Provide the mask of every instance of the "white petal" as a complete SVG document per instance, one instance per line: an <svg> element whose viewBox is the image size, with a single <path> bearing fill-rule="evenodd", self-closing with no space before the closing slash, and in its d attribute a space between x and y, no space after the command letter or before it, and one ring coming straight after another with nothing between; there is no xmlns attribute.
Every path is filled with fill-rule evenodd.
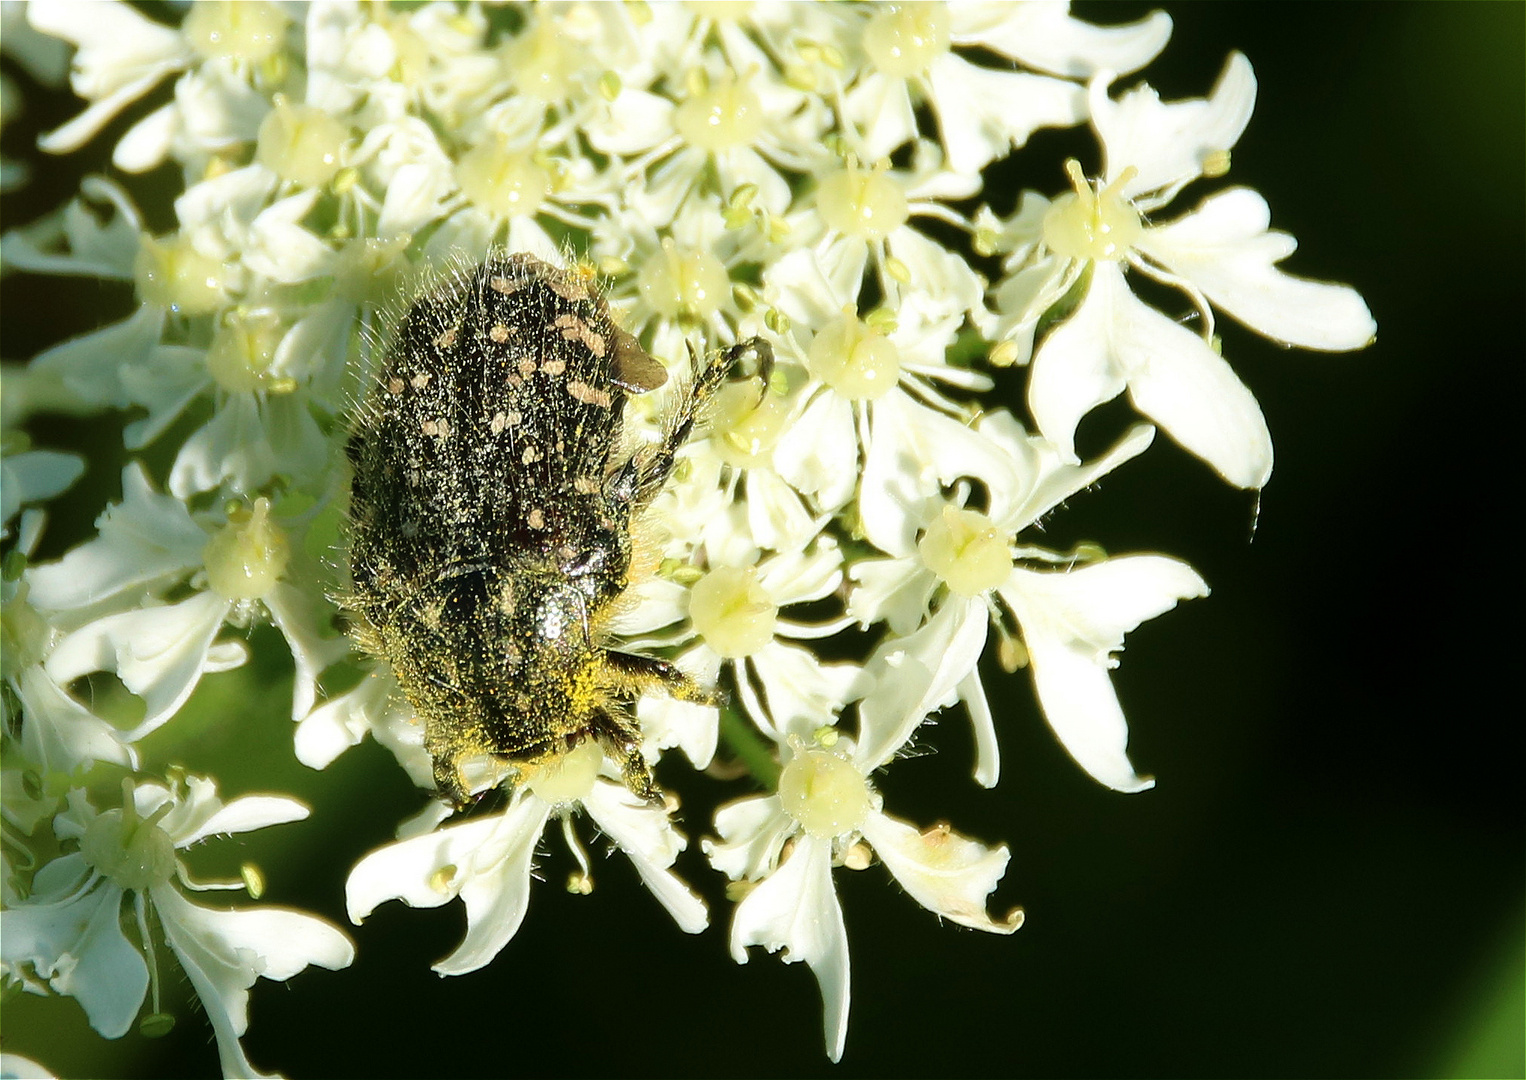
<svg viewBox="0 0 1526 1080"><path fill-rule="evenodd" d="M1273 455L1271 437L1258 402L1226 362L1198 336L1135 298L1119 278L1113 293L1113 346L1117 362L1126 375L1131 400L1140 411L1155 421L1186 449L1205 461L1229 482L1243 488L1263 488L1272 473Z"/></svg>
<svg viewBox="0 0 1526 1080"><path fill-rule="evenodd" d="M38 565L29 570L29 601L38 607L53 610L78 609L200 566L208 537L179 499L155 492L141 463L133 461L122 472L123 500L109 507L96 521L98 537L71 550L58 562Z"/></svg>
<svg viewBox="0 0 1526 1080"><path fill-rule="evenodd" d="M401 695L390 675L372 674L363 678L356 687L325 702L300 719L295 734L295 752L299 761L313 769L323 769L346 749L359 743L372 726L373 718L388 708L391 698Z"/></svg>
<svg viewBox="0 0 1526 1080"><path fill-rule="evenodd" d="M627 595L632 602L627 606L622 603L611 624L614 633L627 637L645 634L686 620L688 607L688 588L669 579L653 576L635 583Z"/></svg>
<svg viewBox="0 0 1526 1080"><path fill-rule="evenodd" d="M131 767L136 765L136 752L125 743L116 728L91 712L50 678L39 664L21 670L14 685L25 709L26 723L21 725L21 748L27 760L45 770L68 774L78 766L97 761L107 761Z"/></svg>
<svg viewBox="0 0 1526 1080"><path fill-rule="evenodd" d="M774 868L783 845L795 827L791 819L784 813L779 798L773 795L755 795L736 800L717 809L714 816L714 825L720 840L705 838L700 845L713 866L733 880L762 878Z"/></svg>
<svg viewBox="0 0 1526 1080"><path fill-rule="evenodd" d="M253 164L194 183L175 200L175 210L180 221L182 234L194 236L197 248L207 254L217 253L224 258L234 258L241 239L259 213L263 211L279 186L279 177L263 165Z"/></svg>
<svg viewBox="0 0 1526 1080"><path fill-rule="evenodd" d="M859 705L860 731L854 761L865 775L894 758L929 714L957 700L957 687L975 667L985 646L989 619L983 596L966 600L950 597L924 627L907 637L895 638L878 648L864 672L873 687Z"/></svg>
<svg viewBox="0 0 1526 1080"><path fill-rule="evenodd" d="M130 197L119 185L102 177L92 176L81 180L80 194L59 211L5 233L1 259L9 270L132 280L142 221Z"/></svg>
<svg viewBox="0 0 1526 1080"><path fill-rule="evenodd" d="M121 372L143 362L158 345L164 321L164 310L143 304L128 318L93 332L67 340L40 353L29 365L29 370L37 377L55 381L74 396L79 406L125 408L131 403L123 388Z"/></svg>
<svg viewBox="0 0 1526 1080"><path fill-rule="evenodd" d="M46 663L48 674L62 686L92 671L114 671L130 692L144 699L147 715L136 727L122 733L124 741L136 741L168 720L190 695L209 663L209 650L227 612L229 603L211 592L199 593L177 604L150 607L109 616L85 625L59 642Z"/></svg>
<svg viewBox="0 0 1526 1080"><path fill-rule="evenodd" d="M178 134L196 148L205 151L219 151L255 141L261 124L270 110L270 99L250 82L246 64L232 58L221 58L203 62L175 82L175 99Z"/></svg>
<svg viewBox="0 0 1526 1080"><path fill-rule="evenodd" d="M661 751L675 746L680 747L696 768L705 769L713 758L718 740L718 710L715 706L695 704L661 696L647 695L637 702L637 714L643 735L643 743L649 759L654 761ZM689 649L673 658L672 664L703 686L714 686L719 668L711 665L712 659L718 659L711 650Z"/></svg>
<svg viewBox="0 0 1526 1080"><path fill-rule="evenodd" d="M783 949L782 959L788 963L804 960L816 976L822 993L827 1054L835 1062L840 1060L844 1048L850 1000L850 968L846 934L841 908L832 883L830 842L801 835L786 861L742 900L735 910L730 937L731 956L739 963L747 962L747 946L760 944L772 952Z"/></svg>
<svg viewBox="0 0 1526 1080"><path fill-rule="evenodd" d="M32 28L76 44L71 83L81 97L93 98L111 88L128 83L143 70L190 59L190 50L176 29L146 18L128 4L112 0L99 3L59 2L30 5L27 14Z"/></svg>
<svg viewBox="0 0 1526 1080"><path fill-rule="evenodd" d="M927 614L930 600L938 586L938 579L925 568L919 558L909 557L895 559L861 559L852 564L849 573L855 584L848 601L848 612L863 628L877 621L885 621L893 633L903 635L913 632Z"/></svg>
<svg viewBox="0 0 1526 1080"><path fill-rule="evenodd" d="M137 122L118 142L112 152L112 164L128 173L143 173L162 163L169 154L174 136L179 126L180 112L174 104L165 104Z"/></svg>
<svg viewBox="0 0 1526 1080"><path fill-rule="evenodd" d="M708 925L708 914L703 901L669 869L686 842L675 830L666 811L641 800L622 785L597 780L583 806L598 825L631 860L646 886L668 911L685 933L698 933Z"/></svg>
<svg viewBox="0 0 1526 1080"><path fill-rule="evenodd" d="M811 515L799 494L777 474L767 469L747 469L744 482L749 528L758 546L769 549L783 551L799 550L820 532L820 525Z"/></svg>
<svg viewBox="0 0 1526 1080"><path fill-rule="evenodd" d="M127 422L123 431L123 443L130 450L138 450L157 439L183 412L190 403L213 385L206 363L206 350L182 345L160 345L152 350L140 363L120 370L120 381L127 400L144 408L148 414Z"/></svg>
<svg viewBox="0 0 1526 1080"><path fill-rule="evenodd" d="M977 426L981 433L1011 449L1022 466L1020 473L1029 479L1030 486L1008 492L992 491L990 515L1002 528L1014 534L1032 526L1067 499L1097 482L1103 476L1144 451L1153 441L1155 429L1147 424L1136 424L1130 427L1115 445L1099 457L1078 465L1065 463L1046 440L1028 435L1008 412L996 411L986 415Z"/></svg>
<svg viewBox="0 0 1526 1080"><path fill-rule="evenodd" d="M784 551L766 560L759 568L759 582L775 604L780 606L823 599L835 592L842 580L842 555L835 543L829 537L806 551Z"/></svg>
<svg viewBox="0 0 1526 1080"><path fill-rule="evenodd" d="M350 654L350 643L347 638L324 635L327 612L318 606L323 602L311 592L280 581L262 599L273 620L284 636L292 653L295 668L293 692L292 719L297 722L311 710L316 698L316 677L331 665Z"/></svg>
<svg viewBox="0 0 1526 1080"><path fill-rule="evenodd" d="M925 303L924 315L929 319L966 312L977 323L990 315L984 307L985 283L963 258L913 228L903 227L893 231L886 240L890 253L904 264L909 272L911 285Z"/></svg>
<svg viewBox="0 0 1526 1080"><path fill-rule="evenodd" d="M155 904L172 893L181 901L171 918L181 929L192 931L222 952L240 957L252 954L262 961L254 975L277 981L285 981L313 964L334 971L353 963L355 947L345 933L325 920L294 910L269 906L227 910L206 909L182 897L169 885L154 889Z"/></svg>
<svg viewBox="0 0 1526 1080"><path fill-rule="evenodd" d="M917 126L905 80L872 71L860 79L845 98L846 115L860 126L865 156L869 161L889 155L897 147L916 136Z"/></svg>
<svg viewBox="0 0 1526 1080"><path fill-rule="evenodd" d="M12 1052L0 1052L0 1076L7 1080L56 1080L56 1074L34 1060Z"/></svg>
<svg viewBox="0 0 1526 1080"><path fill-rule="evenodd" d="M272 908L214 910L191 903L172 886L157 886L151 892L168 942L193 985L216 1035L224 1074L231 1077L259 1076L248 1062L238 1041L248 1024L248 989L258 976L283 981L313 963L332 970L351 964L355 950L347 935L321 919L295 911Z"/></svg>
<svg viewBox="0 0 1526 1080"><path fill-rule="evenodd" d="M253 831L267 826L304 820L310 815L310 808L297 800L282 796L250 795L236 798L218 809L189 832L172 832L176 847L186 848L208 837Z"/></svg>
<svg viewBox="0 0 1526 1080"><path fill-rule="evenodd" d="M1005 157L1013 147L1022 147L1037 128L1067 126L1080 122L1086 115L1084 91L1077 84L1037 74L1001 71L977 66L952 53L945 53L932 62L928 74L943 144L947 148L949 168L961 173L976 173L995 159Z"/></svg>
<svg viewBox="0 0 1526 1080"><path fill-rule="evenodd" d="M969 712L976 744L974 778L983 787L992 788L997 784L1000 774L1000 749L995 730L994 720L977 665L958 686L958 694Z"/></svg>
<svg viewBox="0 0 1526 1080"><path fill-rule="evenodd" d="M38 148L50 154L65 154L80 149L105 127L128 105L142 96L176 68L173 64L153 68L94 101L84 110L68 122L38 138ZM61 4L43 4L39 7L66 6Z"/></svg>
<svg viewBox="0 0 1526 1080"><path fill-rule="evenodd" d="M131 1028L149 984L147 965L121 929L122 888L103 881L84 895L53 901L16 904L5 911L4 934L0 936L0 953L7 966L31 962L56 991L76 997L94 1028L105 1038L119 1038ZM82 857L75 853L54 861L76 881L85 869Z"/></svg>
<svg viewBox="0 0 1526 1080"><path fill-rule="evenodd" d="M1005 845L989 848L954 832L946 825L936 825L924 831L879 812L871 812L863 823L863 834L901 886L923 907L962 926L995 933L1010 934L1023 924L1023 911L1018 907L999 920L987 914L986 897L997 888L1010 857Z"/></svg>
<svg viewBox="0 0 1526 1080"><path fill-rule="evenodd" d="M383 901L400 898L411 907L424 908L440 906L457 896L465 875L459 872L471 865L471 855L502 825L502 814L467 821L381 847L363 857L350 872L346 882L346 902L348 918L358 925ZM440 874L447 868L455 868L457 873L447 876Z"/></svg>
<svg viewBox="0 0 1526 1080"><path fill-rule="evenodd" d="M1252 329L1282 343L1328 351L1361 349L1372 342L1377 327L1366 304L1354 288L1295 277L1276 270L1275 263L1291 254L1297 244L1289 234L1269 231L1270 213L1264 198L1249 188L1234 188L1209 197L1197 210L1172 223L1146 230L1137 248L1200 289L1214 305Z"/></svg>
<svg viewBox="0 0 1526 1080"><path fill-rule="evenodd" d="M1074 464L1080 462L1074 451L1074 434L1079 421L1091 409L1117 396L1127 385L1114 360L1111 291L1115 277L1118 287L1126 289L1114 263L1094 263L1092 284L1071 316L1046 336L1032 361L1028 393L1029 407L1039 430L1056 448L1062 459Z"/></svg>
<svg viewBox="0 0 1526 1080"><path fill-rule="evenodd" d="M1127 725L1110 680L1109 670L1117 664L1111 655L1122 649L1124 636L1144 620L1172 609L1178 601L1207 595L1207 585L1187 564L1161 556L1133 556L1112 559L1068 572L1034 572L1019 567L999 592L1020 622L1039 701L1048 722L1073 758L1094 778L1119 791L1139 791L1153 786L1154 780L1137 776L1126 757Z"/></svg>
<svg viewBox="0 0 1526 1080"><path fill-rule="evenodd" d="M299 223L307 214L321 193L315 188L273 203L253 219L248 240L241 253L244 264L257 273L283 284L300 282L332 272L336 256L330 247Z"/></svg>
<svg viewBox="0 0 1526 1080"><path fill-rule="evenodd" d="M782 728L792 720L808 721L811 727L831 722L851 698L860 670L858 665L850 663L825 663L810 649L791 646L775 640L751 656L750 660L761 684L770 713Z"/></svg>
<svg viewBox="0 0 1526 1080"><path fill-rule="evenodd" d="M467 908L468 932L460 947L433 968L441 974L461 974L484 966L506 945L521 924L528 902L531 864L536 846L550 811L549 804L528 796L503 813L458 824L384 846L364 857L352 870L346 884L347 911L352 922L359 923L382 901L397 898L414 907L437 907L460 895Z"/></svg>
<svg viewBox="0 0 1526 1080"><path fill-rule="evenodd" d="M465 974L486 965L508 944L523 921L528 904L534 852L551 806L530 796L506 814L502 830L495 834L484 850L473 854L468 864L471 874L459 891L467 912L468 931L459 948L432 968L441 975Z"/></svg>
<svg viewBox="0 0 1526 1080"><path fill-rule="evenodd" d="M272 478L276 470L276 459L261 417L259 404L252 394L228 395L209 421L188 438L177 455L169 477L169 491L182 498L215 489L226 482L231 491L255 492Z"/></svg>
<svg viewBox="0 0 1526 1080"><path fill-rule="evenodd" d="M968 2L950 5L952 39L959 44L982 45L1036 69L1063 76L1087 77L1101 69L1127 74L1148 64L1167 43L1173 23L1165 11L1156 11L1135 22L1116 26L1097 26L1069 16L1066 0L1039 0L1018 4L1005 0L990 2Z"/></svg>
<svg viewBox="0 0 1526 1080"><path fill-rule="evenodd" d="M1025 266L1003 279L993 292L998 315L981 329L989 339L995 341L1010 341L1018 350L1012 361L1017 365L1025 365L1031 361L1034 337L1040 318L1060 300L1074 281L1073 262L1047 254L1035 264Z"/></svg>
<svg viewBox="0 0 1526 1080"><path fill-rule="evenodd" d="M607 114L591 120L582 128L593 147L604 154L627 155L639 154L655 146L672 131L671 115L675 106L667 99L640 89L626 88L608 105Z"/></svg>
<svg viewBox="0 0 1526 1080"><path fill-rule="evenodd" d="M24 504L46 501L66 490L84 473L84 460L75 454L46 450L32 450L6 456L0 466L0 521L7 525Z"/></svg>
<svg viewBox="0 0 1526 1080"><path fill-rule="evenodd" d="M434 165L418 162L411 162L398 166L387 186L381 211L376 227L377 236L384 238L398 238L411 235L441 216L444 211L443 201L449 190L448 186L442 191L441 179Z"/></svg>
<svg viewBox="0 0 1526 1080"><path fill-rule="evenodd" d="M856 302L868 254L867 245L835 242L824 252L819 248L802 248L785 255L771 266L765 281L765 297L791 319L792 324L802 327L819 327L838 317L845 305Z"/></svg>
<svg viewBox="0 0 1526 1080"><path fill-rule="evenodd" d="M918 531L925 526L929 500L943 501L943 488L964 477L979 478L989 491L1009 491L1022 486L1011 453L955 419L920 404L898 388L877 401L872 414L871 437L860 489L859 506L866 539L893 556L913 556Z"/></svg>
<svg viewBox="0 0 1526 1080"><path fill-rule="evenodd" d="M1232 148L1247 125L1255 104L1256 82L1250 63L1241 53L1232 53L1209 98L1163 103L1155 90L1146 85L1130 90L1114 103L1107 95L1108 73L1097 76L1088 89L1093 123L1105 149L1107 182L1113 181L1129 166L1139 172L1121 191L1129 199L1165 189L1172 190L1200 175L1207 155Z"/></svg>
<svg viewBox="0 0 1526 1080"><path fill-rule="evenodd" d="M791 201L791 191L788 183L772 163L750 146L728 148L715 155L714 161L721 183L721 190L724 195L748 184L755 186L754 205L773 214L782 215L788 211Z"/></svg>
<svg viewBox="0 0 1526 1080"><path fill-rule="evenodd" d="M799 491L815 495L819 507L824 510L836 510L851 498L859 480L860 467L855 420L851 403L836 393L819 393L807 406L774 451L773 462L780 475Z"/></svg>

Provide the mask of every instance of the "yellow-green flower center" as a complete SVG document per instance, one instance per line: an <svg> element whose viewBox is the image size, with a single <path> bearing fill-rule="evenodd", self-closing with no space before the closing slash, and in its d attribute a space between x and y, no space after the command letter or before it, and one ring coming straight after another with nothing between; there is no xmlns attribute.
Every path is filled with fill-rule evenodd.
<svg viewBox="0 0 1526 1080"><path fill-rule="evenodd" d="M739 82L733 73L728 72L721 81L689 96L675 111L674 124L677 131L690 144L704 150L714 152L737 146L751 145L760 131L763 123L762 107L757 95L744 83Z"/></svg>
<svg viewBox="0 0 1526 1080"><path fill-rule="evenodd" d="M900 356L897 346L872 326L862 321L850 307L843 314L815 335L808 350L808 358L811 372L841 394L849 398L873 400L882 396L899 382Z"/></svg>
<svg viewBox="0 0 1526 1080"><path fill-rule="evenodd" d="M929 526L918 544L923 563L954 592L965 597L978 596L1004 583L1010 576L1013 564L1009 546L1009 537L983 513L946 505L941 516Z"/></svg>
<svg viewBox="0 0 1526 1080"><path fill-rule="evenodd" d="M772 452L788 425L790 414L789 404L781 395L765 392L760 399L758 380L752 379L726 385L717 396L712 427L714 443L722 459L735 468L769 467Z"/></svg>
<svg viewBox="0 0 1526 1080"><path fill-rule="evenodd" d="M80 850L87 863L124 889L142 891L154 885L168 882L175 874L177 862L172 839L157 823L173 808L168 801L159 807L146 819L140 818L131 800L132 782L124 781L124 808L105 811L92 821L82 837Z"/></svg>
<svg viewBox="0 0 1526 1080"><path fill-rule="evenodd" d="M189 315L202 314L215 310L227 300L222 278L223 268L220 262L199 252L184 238L172 237L160 240L144 235L133 265L138 296L146 303Z"/></svg>
<svg viewBox="0 0 1526 1080"><path fill-rule="evenodd" d="M230 601L257 599L267 594L283 573L289 560L289 545L283 530L269 519L269 500L261 498L254 500L252 508L235 510L226 526L214 534L203 549L203 559L210 589Z"/></svg>
<svg viewBox="0 0 1526 1080"><path fill-rule="evenodd" d="M783 809L807 834L820 839L831 839L859 830L873 805L865 779L856 766L845 757L824 748L813 746L797 752L780 772L777 792Z"/></svg>
<svg viewBox="0 0 1526 1080"><path fill-rule="evenodd" d="M881 11L869 20L863 35L863 46L871 61L880 72L895 77L907 77L924 71L937 57L947 51L950 43L950 18L944 4L915 2L896 5Z"/></svg>
<svg viewBox="0 0 1526 1080"><path fill-rule="evenodd" d="M551 190L551 177L548 171L532 160L528 154L512 151L495 140L490 140L464 154L455 167L456 180L466 198L483 211L501 217L534 215L538 211Z"/></svg>
<svg viewBox="0 0 1526 1080"><path fill-rule="evenodd" d="M848 235L871 241L882 239L909 219L909 207L906 197L900 186L881 169L864 170L850 162L846 167L827 176L820 182L816 195L818 208L828 226Z"/></svg>
<svg viewBox="0 0 1526 1080"><path fill-rule="evenodd" d="M1137 172L1133 167L1128 168L1111 184L1096 191L1089 185L1078 163L1073 158L1065 164L1075 190L1057 197L1046 211L1042 228L1044 241L1051 250L1063 257L1081 260L1114 261L1122 260L1141 235L1144 227L1137 210L1120 193Z"/></svg>
<svg viewBox="0 0 1526 1080"><path fill-rule="evenodd" d="M644 299L664 318L703 319L716 312L729 294L730 282L725 266L718 258L706 251L681 249L670 239L665 239L660 253L644 262L637 277L637 286Z"/></svg>
<svg viewBox="0 0 1526 1080"><path fill-rule="evenodd" d="M296 382L292 378L272 375L271 369L282 335L282 328L277 318L269 314L232 315L216 332L207 353L207 367L219 386L230 392L253 392L262 390L273 393L287 393L296 389Z"/></svg>
<svg viewBox="0 0 1526 1080"><path fill-rule="evenodd" d="M278 96L274 107L260 125L255 159L284 179L304 187L320 187L333 178L341 168L340 156L343 145L349 136L349 127L324 109L305 105L292 105Z"/></svg>
<svg viewBox="0 0 1526 1080"><path fill-rule="evenodd" d="M231 58L259 64L283 49L287 17L275 4L259 0L248 0L207 2L203 0L192 7L181 28L192 48L206 58Z"/></svg>
<svg viewBox="0 0 1526 1080"><path fill-rule="evenodd" d="M524 94L543 102L556 102L568 97L583 54L579 47L564 38L569 21L576 14L570 11L553 16L542 14L529 30L512 40L504 49L505 71L510 72L517 88Z"/></svg>
<svg viewBox="0 0 1526 1080"><path fill-rule="evenodd" d="M689 611L691 623L708 645L724 658L741 658L757 652L773 640L778 608L759 582L755 568L718 567L697 581L691 589Z"/></svg>

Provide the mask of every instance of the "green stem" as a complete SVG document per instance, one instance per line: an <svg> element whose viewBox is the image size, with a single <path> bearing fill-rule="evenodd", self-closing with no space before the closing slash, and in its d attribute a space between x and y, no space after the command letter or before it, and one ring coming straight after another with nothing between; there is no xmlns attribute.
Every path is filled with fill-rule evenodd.
<svg viewBox="0 0 1526 1080"><path fill-rule="evenodd" d="M759 786L769 791L776 790L780 770L772 745L757 732L732 708L721 708L719 730L721 740L730 751L747 769Z"/></svg>

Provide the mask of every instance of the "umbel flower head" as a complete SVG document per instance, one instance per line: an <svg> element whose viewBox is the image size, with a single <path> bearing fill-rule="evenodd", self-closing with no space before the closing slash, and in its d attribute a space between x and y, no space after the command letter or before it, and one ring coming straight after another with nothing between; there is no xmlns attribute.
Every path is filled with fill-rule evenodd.
<svg viewBox="0 0 1526 1080"><path fill-rule="evenodd" d="M261 905L221 912L192 903L181 852L202 837L298 819L306 809L279 795L215 801L212 783L171 768L196 754L197 689L269 648L292 657L294 757L319 770L370 735L427 791L440 775L418 709L378 650L360 660L337 626L354 589L342 553L356 402L423 391L440 374L467 386L473 371L376 373L423 281L507 252L552 264L568 304L604 296L609 339L575 315L545 328L555 349L585 348L625 400L614 469L553 496L618 491L624 462L659 479L611 543L632 556L599 632L664 674L610 691L627 744L582 737L534 756L486 752L468 762L479 806L463 814L437 797L349 872L345 909L357 924L384 902L465 906L466 937L434 970L464 978L508 951L527 917L544 833L555 821L577 864L568 889L590 893L589 826L622 853L683 932L702 932L724 876L731 957L745 963L753 945L808 964L822 988L828 1056L850 1053L848 921L833 874L874 864L934 917L1005 936L1022 913L991 914L1010 851L937 824L919 828L885 811L881 772L934 735L928 718L959 704L975 727L974 781L999 783L1001 735L981 657L1030 672L1040 712L1082 770L1110 789L1144 792L1112 673L1128 633L1209 588L1186 563L1156 552L1109 552L1098 537L1055 551L1041 530L1062 505L1150 448L1158 428L1239 488L1260 489L1272 475L1271 435L1214 331L1220 312L1279 342L1333 352L1363 347L1376 328L1356 291L1283 273L1292 245L1251 187L1222 187L1185 212L1173 204L1188 183L1223 178L1255 102L1251 62L1235 53L1206 97L1166 103L1137 75L1168 43L1172 21L1160 11L1129 25L1094 26L1055 3L406 5L197 3L164 14L111 1L6 5L6 49L43 83L67 81L81 108L40 143L49 154L109 149L111 164L45 216L0 238L7 271L119 282L133 290L132 310L4 371L4 976L29 992L74 997L103 1037L123 1035L157 983L165 943L206 1008L228 1076L253 1072L239 1047L254 979L350 963L350 941L322 919ZM36 560L47 511L84 468L70 448L33 445L26 426L41 411L124 415L122 487L86 537L53 561ZM987 169L1055 126L1094 132L1096 166L1053 161L1049 193L987 190ZM712 820L676 814L685 766L662 764L668 799L644 799L621 781L677 751L691 766L742 779ZM546 355L512 378L542 380L538 432L616 401ZM1144 418L1095 457L1077 449L1081 417L1124 392ZM693 370L720 352L754 356L691 422L682 421ZM512 441L520 413L473 417L464 407L423 421L408 446L439 448L473 421ZM424 587L501 572L504 551L489 545ZM150 169L181 178L172 206L140 205ZM1141 279L1173 288L1183 307L1163 312L1131 291ZM996 397L996 370L1027 365L1021 398ZM120 800L101 796L100 770L133 770ZM381 464L408 485L426 470L406 452ZM512 444L521 468L538 462L567 448ZM446 626L456 609L420 602L425 626ZM100 685L134 704L115 713L92 693ZM447 686L459 656L430 669ZM507 348L507 323L483 332Z"/></svg>

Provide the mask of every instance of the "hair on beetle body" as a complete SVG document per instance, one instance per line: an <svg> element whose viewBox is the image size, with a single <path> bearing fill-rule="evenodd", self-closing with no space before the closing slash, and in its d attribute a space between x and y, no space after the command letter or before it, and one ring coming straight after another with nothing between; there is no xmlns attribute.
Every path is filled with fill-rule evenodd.
<svg viewBox="0 0 1526 1080"><path fill-rule="evenodd" d="M388 662L422 726L440 793L458 806L505 775L521 780L592 737L620 767L629 789L647 799L658 797L631 705L653 690L691 702L716 703L719 697L663 660L613 648L610 622L631 579L634 526L673 472L677 453L734 362L751 351L766 385L773 353L757 338L705 357L691 352L691 378L677 390L655 445L632 449L624 437L626 399L662 387L667 373L615 320L590 273L558 268L527 254L495 254L475 267L460 265L420 292L401 318L367 397L358 410L346 451L353 467L349 535L350 593L342 599L361 647Z"/></svg>

